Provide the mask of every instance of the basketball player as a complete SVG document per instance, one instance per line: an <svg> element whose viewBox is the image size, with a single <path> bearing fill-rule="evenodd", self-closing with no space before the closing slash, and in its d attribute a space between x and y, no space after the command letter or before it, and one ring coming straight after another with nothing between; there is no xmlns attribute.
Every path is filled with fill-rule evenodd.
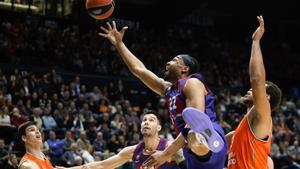
<svg viewBox="0 0 300 169"><path fill-rule="evenodd" d="M143 114L141 128L141 132L143 136L143 140L139 144L123 148L118 154L111 157L107 159L102 161L94 162L87 164L84 166L90 169L109 169L116 168L122 165L131 160L133 161L135 169L139 169L143 168L142 165L145 160L152 154L156 151L161 151L165 149L171 142L166 139L159 137L159 131L161 130L161 126L159 118L157 114L153 111L150 111ZM182 152L179 151L167 162L161 165L161 169L180 169L179 164L181 167L181 169L185 169L184 156L183 158ZM82 169L79 165L78 167L72 167L67 169ZM57 169L63 169L63 167L57 167Z"/></svg>
<svg viewBox="0 0 300 169"><path fill-rule="evenodd" d="M216 115L214 111L214 97L212 92L207 88L203 82L203 79L200 73L198 73L198 63L192 56L185 54L181 54L176 56L166 64L165 78L161 79L152 72L146 68L144 64L134 55L129 50L122 41L125 31L129 27L123 27L121 31L116 30L116 24L113 20L112 25L107 23L108 28L100 27L105 33L98 33L102 36L108 39L116 48L131 72L143 82L148 87L161 96L165 95L168 103L169 111L177 136L176 140L162 152L158 152L151 156L144 164L147 167L155 166L156 167L162 164L182 147L183 147L184 155L189 167L195 169L201 168L222 169L225 163L225 158L227 151L227 147L225 143L225 136L224 132L216 120Z"/></svg>
<svg viewBox="0 0 300 169"><path fill-rule="evenodd" d="M18 129L20 139L21 139L25 146L26 152L24 156L22 158L19 164L19 168L22 169L53 169L53 167L51 163L45 156L40 149L40 148L42 144L42 137L40 132L36 125L36 123L31 121L29 121L20 125Z"/></svg>
<svg viewBox="0 0 300 169"><path fill-rule="evenodd" d="M260 41L264 33L264 21L262 16L258 16L259 26L252 36L252 45L249 69L251 88L242 99L248 108L248 113L243 118L233 133L227 136L232 137L228 157L228 169L266 169L268 165L273 163L268 156L270 151L272 136L272 121L271 112L275 110L279 106L281 99L281 90L274 84L266 80L262 53L260 46Z"/></svg>
<svg viewBox="0 0 300 169"><path fill-rule="evenodd" d="M232 131L226 134L226 138L227 146L230 147L232 142L232 138L234 134L234 131ZM274 164L272 158L268 156L267 163L267 169L274 169Z"/></svg>

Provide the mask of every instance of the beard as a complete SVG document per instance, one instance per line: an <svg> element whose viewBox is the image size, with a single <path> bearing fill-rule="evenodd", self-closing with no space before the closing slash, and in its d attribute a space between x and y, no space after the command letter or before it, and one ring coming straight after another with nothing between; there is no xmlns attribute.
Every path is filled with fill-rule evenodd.
<svg viewBox="0 0 300 169"><path fill-rule="evenodd" d="M141 129L141 133L143 137L147 137L151 136L151 132L150 129L144 130L146 129Z"/></svg>
<svg viewBox="0 0 300 169"><path fill-rule="evenodd" d="M168 71L167 70L164 74L164 79L163 77L164 80L172 83L178 80L177 79L177 78L175 74Z"/></svg>
<svg viewBox="0 0 300 169"><path fill-rule="evenodd" d="M163 79L167 81L169 81L169 74L166 70L166 72L164 72L164 78Z"/></svg>
<svg viewBox="0 0 300 169"><path fill-rule="evenodd" d="M142 136L145 137L150 137L151 135L151 134L146 132L142 132Z"/></svg>

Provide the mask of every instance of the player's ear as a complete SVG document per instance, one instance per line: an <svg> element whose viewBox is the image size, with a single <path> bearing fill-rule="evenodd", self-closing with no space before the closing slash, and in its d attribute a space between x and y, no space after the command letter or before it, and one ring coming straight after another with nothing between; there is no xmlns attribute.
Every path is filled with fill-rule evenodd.
<svg viewBox="0 0 300 169"><path fill-rule="evenodd" d="M270 102L270 97L272 97L268 94L267 93L267 98Z"/></svg>
<svg viewBox="0 0 300 169"><path fill-rule="evenodd" d="M161 131L162 127L160 124L159 124L157 128L157 131Z"/></svg>
<svg viewBox="0 0 300 169"><path fill-rule="evenodd" d="M22 135L21 138L24 143L25 143L26 139L26 136L24 135Z"/></svg>
<svg viewBox="0 0 300 169"><path fill-rule="evenodd" d="M184 66L182 69L182 73L186 74L187 73L189 72L189 66Z"/></svg>

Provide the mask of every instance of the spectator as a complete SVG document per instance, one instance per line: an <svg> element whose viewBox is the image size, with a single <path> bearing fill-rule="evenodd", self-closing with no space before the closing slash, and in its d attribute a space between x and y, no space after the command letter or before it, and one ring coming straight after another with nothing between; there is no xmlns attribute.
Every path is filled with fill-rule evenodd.
<svg viewBox="0 0 300 169"><path fill-rule="evenodd" d="M80 156L76 156L75 159L75 166L79 166L83 164L83 160Z"/></svg>
<svg viewBox="0 0 300 169"><path fill-rule="evenodd" d="M57 126L56 122L52 116L50 115L50 111L48 107L45 107L44 110L44 115L42 117L43 123L45 127L45 131L47 131L54 130Z"/></svg>
<svg viewBox="0 0 300 169"><path fill-rule="evenodd" d="M2 168L4 167L9 156L8 157L8 152L5 148L5 144L4 140L0 138L0 167Z"/></svg>
<svg viewBox="0 0 300 169"><path fill-rule="evenodd" d="M11 126L11 122L9 114L9 110L7 106L2 106L2 108L0 110L0 126L9 126L9 127Z"/></svg>
<svg viewBox="0 0 300 169"><path fill-rule="evenodd" d="M73 144L75 142L73 138L72 137L72 132L70 131L66 131L66 135L64 139L62 140L63 144L64 151L70 151L71 149L72 142Z"/></svg>
<svg viewBox="0 0 300 169"><path fill-rule="evenodd" d="M31 106L34 107L40 107L39 98L39 96L37 92L35 90L32 94L31 101Z"/></svg>
<svg viewBox="0 0 300 169"><path fill-rule="evenodd" d="M72 115L70 115L69 111L66 110L68 109L64 109L63 116L63 128L65 128L67 130L71 129L73 126L73 121L74 119Z"/></svg>
<svg viewBox="0 0 300 169"><path fill-rule="evenodd" d="M26 78L24 78L22 82L22 87L21 87L24 91L25 92L25 96L27 96L27 97L31 95L32 89L29 85L28 83L28 79Z"/></svg>
<svg viewBox="0 0 300 169"><path fill-rule="evenodd" d="M11 122L12 124L13 125L18 128L20 124L24 123L24 122L28 121L28 117L20 114L20 112L18 108L16 107L15 106L12 110Z"/></svg>
<svg viewBox="0 0 300 169"><path fill-rule="evenodd" d="M41 149L42 152L46 155L50 154L49 153L49 149L50 151L49 146L47 140L45 140L45 134L42 130L41 133L43 144L42 144L40 149Z"/></svg>
<svg viewBox="0 0 300 169"><path fill-rule="evenodd" d="M87 137L91 144L92 142L93 144L94 139L95 140L97 136L97 128L95 124L95 122L91 122L89 125L88 130L86 132Z"/></svg>
<svg viewBox="0 0 300 169"><path fill-rule="evenodd" d="M84 124L83 126L84 119L82 115L81 115L78 111L75 115L73 122L73 125L72 130L75 134L76 139L78 136L79 138L80 132L84 130Z"/></svg>
<svg viewBox="0 0 300 169"><path fill-rule="evenodd" d="M50 149L49 154L49 155L51 159L51 161L54 161L52 162L56 164L61 162L60 158L63 153L63 142L59 139L56 138L56 133L54 131L50 131L49 134L49 139L47 141L48 144Z"/></svg>
<svg viewBox="0 0 300 169"><path fill-rule="evenodd" d="M109 152L117 153L117 151L119 147L117 139L117 136L116 135L112 135L111 138L107 143L107 148L111 151Z"/></svg>
<svg viewBox="0 0 300 169"><path fill-rule="evenodd" d="M48 93L47 92L43 92L42 96L43 97L39 99L39 104L41 109L45 109L43 108L45 107L50 104L51 104L51 101L48 97Z"/></svg>
<svg viewBox="0 0 300 169"><path fill-rule="evenodd" d="M81 156L81 153L79 149L78 148L76 143L72 143L71 146L71 148L64 153L62 157L63 162L68 166L70 167L73 166L77 165L76 162L76 158L77 156Z"/></svg>
<svg viewBox="0 0 300 169"><path fill-rule="evenodd" d="M89 151L87 152L92 152L92 147L89 140L87 138L86 133L85 131L81 131L80 134L80 138L78 138L78 140L76 142L78 146L79 149Z"/></svg>
<svg viewBox="0 0 300 169"><path fill-rule="evenodd" d="M98 132L97 135L96 139L94 140L93 145L95 149L96 153L97 152L103 153L106 148L106 142L107 141L103 140L103 136L102 132Z"/></svg>
<svg viewBox="0 0 300 169"><path fill-rule="evenodd" d="M5 169L18 169L18 160L15 154L10 154L8 160L8 162L4 168Z"/></svg>
<svg viewBox="0 0 300 169"><path fill-rule="evenodd" d="M41 110L39 107L37 107L33 109L33 115L32 115L30 120L36 122L36 126L39 127L37 128L41 130L43 127L43 122L41 116L40 118Z"/></svg>
<svg viewBox="0 0 300 169"><path fill-rule="evenodd" d="M68 112L72 115L70 116L74 116L77 112L76 106L74 101L70 101L69 103Z"/></svg>
<svg viewBox="0 0 300 169"><path fill-rule="evenodd" d="M298 140L295 140L293 144L294 145L289 146L287 150L287 153L288 155L292 160L296 162L300 162L300 149ZM299 164L300 166L300 163Z"/></svg>

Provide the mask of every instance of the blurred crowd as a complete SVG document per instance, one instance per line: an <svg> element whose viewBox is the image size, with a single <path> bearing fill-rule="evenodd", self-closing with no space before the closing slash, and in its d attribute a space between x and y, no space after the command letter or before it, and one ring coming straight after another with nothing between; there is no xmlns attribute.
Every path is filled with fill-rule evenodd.
<svg viewBox="0 0 300 169"><path fill-rule="evenodd" d="M62 21L57 22L33 17L25 17L11 21L3 19L0 28L0 51L2 55L0 61L17 65L21 65L50 66L78 73L130 76L131 75L123 63L118 56L117 51L112 47L110 43L98 35L100 23L89 29L84 29L79 25ZM147 27L136 29L129 29L126 33L124 40L130 49L146 64L148 68L161 76L165 66L165 61L180 53L188 53L199 59L202 70L209 74L210 82L220 88L230 82L234 85L240 85L248 82L247 76L244 76L247 72L250 49L251 33L247 32L247 36L236 36L232 36L230 32L226 33L219 33L217 28L205 27L201 28L197 27L180 25L171 25L168 27L163 27L159 28ZM292 86L295 81L287 77L294 76L300 76L300 72L297 69L297 64L288 64L291 63L300 63L299 56L292 50L296 49L295 43L264 38L263 51L267 57L265 59L269 77L278 81L285 81L283 84ZM289 65L289 69L285 69L282 65Z"/></svg>
<svg viewBox="0 0 300 169"><path fill-rule="evenodd" d="M126 95L132 86L125 86L122 80L112 80L105 85L93 84L81 80L80 73L132 78L131 74L122 62L115 49L106 41L97 36L97 29L81 29L78 25L27 17L25 20L17 19L13 21L3 20L0 26L0 62L4 64L16 65L12 71L0 70L0 168L16 167L18 158L22 153L22 149L17 140L17 127L22 123L28 120L36 121L42 132L44 142L42 149L55 165L73 166L105 159L119 151L126 146L136 144L140 141L140 115L148 109L153 109L161 114L163 127L161 137L174 138L173 129L169 119L165 99L157 96L155 100L142 96L134 99L145 99L145 104L141 105L133 104L137 101ZM208 84L212 89L216 96L215 108L220 122L226 133L235 129L246 110L239 98L243 95L249 86L248 72L249 48L249 39L245 38L243 42L231 42L218 37L217 33L207 28L199 29L191 27L171 27L161 29L147 28L128 31L124 39L129 48L144 62L146 66L160 76L162 76L165 61L179 53L187 53L197 57L201 65L201 69L205 75ZM300 100L299 93L295 92L295 94L285 93L280 107L273 115L273 139L271 155L275 163L275 168L300 168ZM281 48L272 50L266 54L274 54L272 60L273 66L269 70L268 63L269 58L266 58L267 70L275 81L285 80L299 74L295 64L289 64L289 70L280 68L278 62L284 64L277 56L285 52L291 54L287 59L293 56L289 45L284 43ZM53 68L41 73L37 73L29 69L18 69L19 65ZM73 72L72 80L68 80L61 74L56 72L58 68L63 72ZM129 163L122 168L131 168L133 164ZM273 45L267 46L267 48L273 49Z"/></svg>

